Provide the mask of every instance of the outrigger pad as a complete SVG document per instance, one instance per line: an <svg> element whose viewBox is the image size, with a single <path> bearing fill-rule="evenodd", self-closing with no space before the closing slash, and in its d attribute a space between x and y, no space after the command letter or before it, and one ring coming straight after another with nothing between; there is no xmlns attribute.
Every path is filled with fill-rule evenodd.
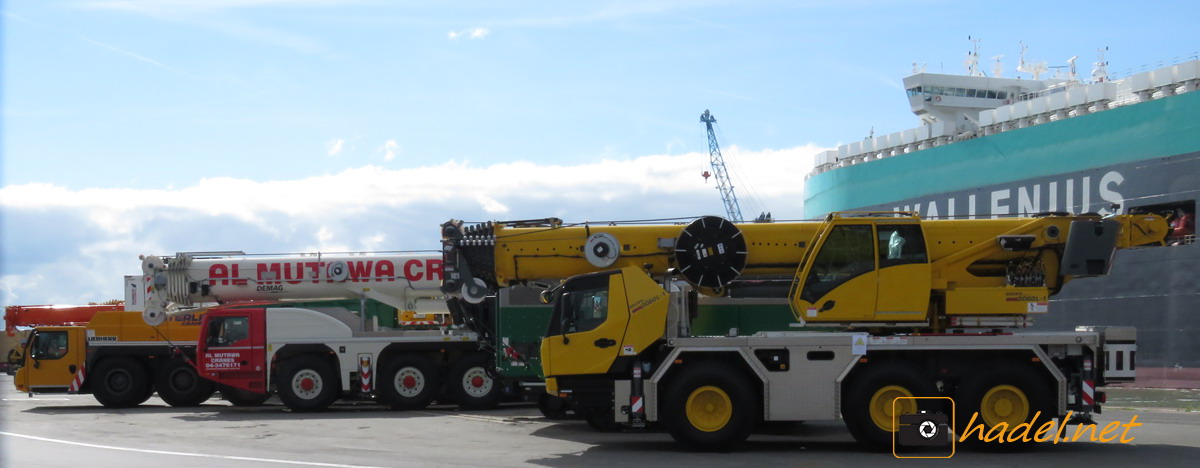
<svg viewBox="0 0 1200 468"><path fill-rule="evenodd" d="M680 234L675 245L675 261L680 273L691 285L715 289L723 287L738 277L746 265L747 253L745 238L735 224L720 217L712 216L705 216L692 221Z"/></svg>

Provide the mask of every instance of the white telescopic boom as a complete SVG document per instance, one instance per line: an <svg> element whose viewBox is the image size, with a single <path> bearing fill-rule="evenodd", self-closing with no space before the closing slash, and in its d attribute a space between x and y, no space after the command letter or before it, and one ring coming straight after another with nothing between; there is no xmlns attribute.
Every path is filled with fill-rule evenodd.
<svg viewBox="0 0 1200 468"><path fill-rule="evenodd" d="M180 253L173 257L141 256L145 289L145 309L142 316L149 325L159 325L174 311L190 308L202 303L224 303L246 301L276 301L330 299L373 299L401 310L422 313L446 314L448 310L441 299L442 259L439 252L367 252L362 253L266 255L252 255L225 253Z"/></svg>

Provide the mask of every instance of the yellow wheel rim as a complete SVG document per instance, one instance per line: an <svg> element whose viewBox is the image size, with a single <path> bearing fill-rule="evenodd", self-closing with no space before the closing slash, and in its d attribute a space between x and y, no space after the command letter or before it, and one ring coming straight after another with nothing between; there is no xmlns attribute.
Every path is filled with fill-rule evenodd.
<svg viewBox="0 0 1200 468"><path fill-rule="evenodd" d="M882 430L889 432L896 432L896 418L902 414L911 414L917 412L916 400L910 399L914 396L911 391L904 387L897 385L889 385L877 390L869 402L869 413L874 424ZM906 400L894 401L898 398L911 398Z"/></svg>
<svg viewBox="0 0 1200 468"><path fill-rule="evenodd" d="M715 432L726 426L732 417L733 407L731 399L726 392L718 387L709 385L697 388L689 396L686 403L685 410L688 421L696 429L706 432Z"/></svg>
<svg viewBox="0 0 1200 468"><path fill-rule="evenodd" d="M1030 414L1030 406L1028 398L1022 390L1012 385L999 385L992 388L983 396L980 406L980 416L988 427L993 427L1005 422L1009 428L1025 422Z"/></svg>

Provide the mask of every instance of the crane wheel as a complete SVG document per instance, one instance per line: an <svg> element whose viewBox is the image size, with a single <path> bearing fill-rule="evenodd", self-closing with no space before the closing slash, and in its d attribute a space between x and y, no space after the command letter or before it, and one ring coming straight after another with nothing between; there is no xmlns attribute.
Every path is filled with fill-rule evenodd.
<svg viewBox="0 0 1200 468"><path fill-rule="evenodd" d="M152 394L153 390L147 370L143 364L129 357L110 357L100 361L95 370L88 377L94 397L104 406L111 408L125 408L137 406L149 399Z"/></svg>
<svg viewBox="0 0 1200 468"><path fill-rule="evenodd" d="M226 400L235 407L249 407L260 406L270 397L270 393L258 393L223 385L218 385L217 387L221 394L222 399Z"/></svg>
<svg viewBox="0 0 1200 468"><path fill-rule="evenodd" d="M686 367L672 378L662 399L662 421L673 438L677 441L697 450L706 451L726 451L734 448L745 440L753 430L759 417L759 406L754 387L745 373L728 364L713 362L700 362Z"/></svg>
<svg viewBox="0 0 1200 468"><path fill-rule="evenodd" d="M281 400L289 409L305 412L326 410L340 396L341 388L336 371L328 361L314 355L300 355L288 359L281 364L278 383L278 393Z"/></svg>
<svg viewBox="0 0 1200 468"><path fill-rule="evenodd" d="M569 406L566 399L547 393L542 393L539 395L538 406L539 410L543 416L549 420L563 420L570 419Z"/></svg>
<svg viewBox="0 0 1200 468"><path fill-rule="evenodd" d="M160 398L173 407L188 407L197 406L209 399L215 391L215 387L211 381L201 378L195 368L181 359L174 359L156 371L154 384Z"/></svg>
<svg viewBox="0 0 1200 468"><path fill-rule="evenodd" d="M498 405L503 394L503 385L488 373L488 367L490 355L481 353L472 353L464 355L451 364L447 380L447 393L461 408L471 410L489 409L494 408Z"/></svg>
<svg viewBox="0 0 1200 468"><path fill-rule="evenodd" d="M1008 450L1024 448L1032 444L1032 438L1039 426L1055 417L1053 390L1047 379L1042 377L1035 368L1027 365L1000 364L984 367L989 370L969 376L959 385L955 397L956 413L955 418L956 429L955 433L965 437L964 441L973 447L988 450ZM1029 422L1033 429L1025 433L1030 437L1022 437L1015 427ZM1013 441L1008 440L1009 436L1016 436ZM992 432L998 426L1005 427ZM992 438L999 436L1004 439Z"/></svg>
<svg viewBox="0 0 1200 468"><path fill-rule="evenodd" d="M932 378L912 365L885 362L866 369L842 387L848 389L842 402L842 413L848 429L858 442L874 449L890 451L894 447L893 440L898 428L898 420L901 415L916 413L920 411L942 411L940 400L911 400L906 398L939 396Z"/></svg>
<svg viewBox="0 0 1200 468"><path fill-rule="evenodd" d="M406 354L392 360L383 366L381 377L377 382L377 393L380 399L394 409L403 410L421 409L427 406L435 397L441 385L435 366L427 357L417 354Z"/></svg>

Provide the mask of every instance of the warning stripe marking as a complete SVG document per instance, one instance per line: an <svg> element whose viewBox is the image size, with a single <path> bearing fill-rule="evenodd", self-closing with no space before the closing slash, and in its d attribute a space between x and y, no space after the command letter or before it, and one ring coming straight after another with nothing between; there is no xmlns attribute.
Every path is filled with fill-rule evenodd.
<svg viewBox="0 0 1200 468"><path fill-rule="evenodd" d="M1093 381L1089 381L1085 380L1082 384L1082 397L1084 404L1089 406L1094 405L1094 385Z"/></svg>
<svg viewBox="0 0 1200 468"><path fill-rule="evenodd" d="M78 393L82 386L83 381L86 378L85 367L81 364L74 376L70 385L68 389L68 393Z"/></svg>

